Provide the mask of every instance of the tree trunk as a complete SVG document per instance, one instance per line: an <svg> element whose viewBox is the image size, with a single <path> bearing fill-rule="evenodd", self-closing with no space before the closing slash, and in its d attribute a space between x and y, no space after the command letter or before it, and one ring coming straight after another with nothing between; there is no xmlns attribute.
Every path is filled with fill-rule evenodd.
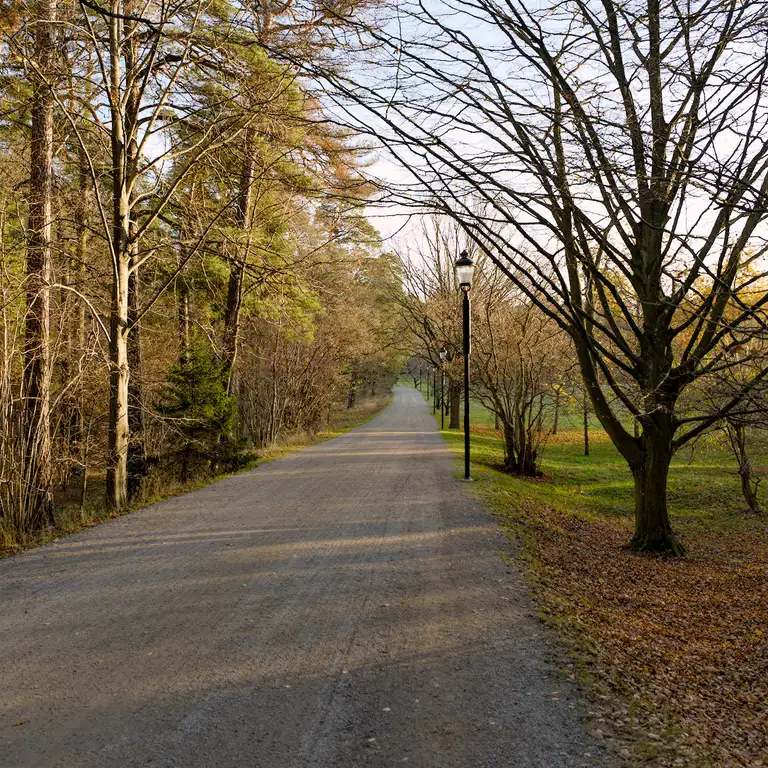
<svg viewBox="0 0 768 768"><path fill-rule="evenodd" d="M129 500L135 498L139 493L147 472L146 437L144 410L142 340L141 324L138 319L140 314L140 279L135 238L135 219L129 212L133 210L134 182L138 174L138 128L140 104L139 79L136 75L139 66L137 24L127 16L137 11L138 3L134 0L124 0L124 31L122 43L127 79L125 110L125 134L124 138L126 165L123 193L128 199L126 258L129 266L128 285L128 318L127 351L128 369L130 373L128 384L128 423L129 435L127 461L127 496Z"/></svg>
<svg viewBox="0 0 768 768"><path fill-rule="evenodd" d="M743 496L748 506L748 510L753 513L758 513L762 511L759 503L757 490L758 486L757 482L754 478L751 469L751 465L748 460L746 466L740 469L739 473L741 481L741 487Z"/></svg>
<svg viewBox="0 0 768 768"><path fill-rule="evenodd" d="M185 365L189 362L191 338L190 329L190 316L189 287L187 281L181 276L177 281L177 302L178 322L179 344L179 360L181 365Z"/></svg>
<svg viewBox="0 0 768 768"><path fill-rule="evenodd" d="M35 30L35 45L38 73L33 74L33 99L32 104L30 190L28 229L24 387L24 445L27 485L27 520L30 531L38 530L48 523L53 523L53 515L50 419L50 395L52 358L50 347L50 284L52 240L52 200L54 99L46 78L52 78L55 59L55 25L57 2L53 0L39 0Z"/></svg>
<svg viewBox="0 0 768 768"><path fill-rule="evenodd" d="M350 410L354 407L356 402L357 386L357 380L356 375L352 374L349 387L347 408Z"/></svg>
<svg viewBox="0 0 768 768"><path fill-rule="evenodd" d="M224 335L223 346L224 366L227 376L227 394L231 396L235 388L235 381L234 381L239 339L239 325L243 283L243 270L240 264L232 264L230 268L224 324Z"/></svg>
<svg viewBox="0 0 768 768"><path fill-rule="evenodd" d="M560 398L561 396L558 390L555 395L554 404L554 413L552 434L557 436L558 428L559 417L560 403Z"/></svg>
<svg viewBox="0 0 768 768"><path fill-rule="evenodd" d="M460 429L460 420L461 402L462 388L458 383L451 380L449 385L450 393L450 418L449 429Z"/></svg>
<svg viewBox="0 0 768 768"><path fill-rule="evenodd" d="M77 363L77 374L80 384L71 419L72 440L73 448L77 454L80 466L76 474L83 473L81 480L81 493L84 493L85 476L87 465L87 440L85 422L85 399L84 388L82 384L84 372L84 358L86 346L86 305L82 300L78 300L73 315L72 339L78 354ZM85 150L78 143L79 199L77 209L76 250L72 273L77 275L77 288L82 291L87 279L87 269L86 265L89 229L89 206L91 197L90 175Z"/></svg>
<svg viewBox="0 0 768 768"><path fill-rule="evenodd" d="M227 394L232 396L236 386L234 381L239 339L240 311L242 302L244 266L248 258L248 250L246 246L244 253L238 247L231 262L224 322L224 369L227 375ZM245 134L243 146L243 164L241 170L235 221L237 226L245 236L249 239L253 210L253 188L256 171L256 165L250 128Z"/></svg>
<svg viewBox="0 0 768 768"><path fill-rule="evenodd" d="M587 399L585 394L583 409L583 425L584 447L584 456L590 456L589 435L589 412L587 404Z"/></svg>
<svg viewBox="0 0 768 768"><path fill-rule="evenodd" d="M109 351L110 369L110 389L106 499L108 508L119 512L127 503L127 460L130 435L128 419L128 392L129 382L128 345L130 245L129 241L131 213L127 160L126 123L122 110L122 59L123 51L121 5L117 0L112 0L109 34L110 57L112 188L113 221L112 226L112 250L113 268L111 294Z"/></svg>
<svg viewBox="0 0 768 768"><path fill-rule="evenodd" d="M517 451L517 447L515 441L515 431L513 425L507 421L502 420L505 451L505 456L504 467L507 472L514 473L519 473L519 466L516 455Z"/></svg>
<svg viewBox="0 0 768 768"><path fill-rule="evenodd" d="M641 552L668 553L674 555L684 555L684 549L672 530L668 515L666 495L668 474L672 453L673 430L668 420L656 417L654 426L645 427L641 436L642 462L631 467L634 480L635 496L635 533L629 544L630 549Z"/></svg>
<svg viewBox="0 0 768 768"><path fill-rule="evenodd" d="M127 501L127 491L128 471L127 464L129 440L128 401L129 379L127 328L128 316L128 265L124 260L118 263L117 278L113 287L109 347L110 369L109 446L109 459L107 475L107 504L110 509L118 511L124 507Z"/></svg>
<svg viewBox="0 0 768 768"><path fill-rule="evenodd" d="M506 471L528 477L537 477L541 475L537 463L537 453L534 449L529 433L526 429L525 421L523 416L517 416L515 425L503 416L502 421L505 446L505 462L504 467Z"/></svg>
<svg viewBox="0 0 768 768"><path fill-rule="evenodd" d="M758 489L759 481L754 478L747 447L746 427L741 423L728 423L726 428L728 429L730 441L734 451L738 466L738 473L740 477L742 494L748 506L750 512L757 513L761 511L758 499Z"/></svg>
<svg viewBox="0 0 768 768"><path fill-rule="evenodd" d="M127 357L130 374L128 388L128 416L129 440L127 462L127 496L129 500L134 499L140 492L143 482L147 475L146 430L144 411L143 370L143 361L141 331L141 324L137 320L140 309L139 275L131 257L131 269L128 280L128 320L130 329L127 340Z"/></svg>

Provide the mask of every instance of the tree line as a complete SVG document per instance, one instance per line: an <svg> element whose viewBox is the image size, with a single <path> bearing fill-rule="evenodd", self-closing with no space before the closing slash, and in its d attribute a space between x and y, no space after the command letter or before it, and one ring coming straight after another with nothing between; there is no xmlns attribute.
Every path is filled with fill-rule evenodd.
<svg viewBox="0 0 768 768"><path fill-rule="evenodd" d="M158 2L150 0L4 2L0 19L0 334L0 529L9 543L55 523L55 491L77 486L83 500L89 475L103 473L107 507L118 512L169 476L186 479L241 467L254 447L267 446L289 432L317 430L327 419L332 403L396 374L403 356L391 296L397 293L398 275L362 209L371 190L363 174L367 150L353 132L334 125L291 67L270 50L306 61L327 59L331 47L338 56L344 31L340 16L366 13L365 2L240 4L213 0Z"/></svg>
<svg viewBox="0 0 768 768"><path fill-rule="evenodd" d="M590 430L594 428L588 385L581 373L577 351L567 332L514 285L479 248L473 253L476 263L471 295L470 396L490 413L502 438L504 471L526 478L542 477L542 457L548 440L558 433L564 415L573 430L575 415L583 424L583 451L590 456ZM416 244L398 253L404 291L393 297L414 340L413 354L405 370L432 403L435 410L444 409L449 429L461 429L460 413L463 394L463 331L461 323L460 291L452 265L466 238L464 228L450 216L424 217ZM724 403L738 394L739 406L713 420L703 437L707 447L715 446L730 452L736 465L742 496L751 514L763 511L759 496L761 477L754 464L755 454L765 452L768 406L765 387L757 382L747 395L739 390L768 364L768 348L762 333L754 333L738 352L738 365L728 365L700 377L681 398L676 409L680 417L719 414ZM639 438L642 425L634 414L615 400L611 405L626 431ZM764 295L766 282L755 285L756 294Z"/></svg>

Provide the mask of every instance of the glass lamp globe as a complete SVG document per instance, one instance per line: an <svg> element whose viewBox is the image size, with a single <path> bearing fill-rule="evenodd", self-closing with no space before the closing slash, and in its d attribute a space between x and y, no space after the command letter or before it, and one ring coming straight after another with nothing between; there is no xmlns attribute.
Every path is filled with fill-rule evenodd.
<svg viewBox="0 0 768 768"><path fill-rule="evenodd" d="M467 289L471 288L474 267L475 263L469 256L466 250L461 253L459 258L455 263L455 269L458 282L463 289Z"/></svg>

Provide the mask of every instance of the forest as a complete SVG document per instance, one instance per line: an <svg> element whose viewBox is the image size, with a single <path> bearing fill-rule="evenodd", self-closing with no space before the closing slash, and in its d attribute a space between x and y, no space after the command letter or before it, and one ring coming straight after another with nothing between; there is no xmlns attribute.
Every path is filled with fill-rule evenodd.
<svg viewBox="0 0 768 768"><path fill-rule="evenodd" d="M393 259L364 213L372 189L365 177L368 149L352 132L331 124L292 68L266 52L269 45L302 57L323 58L338 36L330 34L333 18L310 7L287 17L266 6L245 7L225 2L49 2L3 3L1 11L0 166L0 544L12 547L90 509L118 512L164 492L172 483L188 483L246 466L256 453L291 435L313 434L328 424L333 408L354 404L356 393L386 392L406 353L391 298L401 291Z"/></svg>

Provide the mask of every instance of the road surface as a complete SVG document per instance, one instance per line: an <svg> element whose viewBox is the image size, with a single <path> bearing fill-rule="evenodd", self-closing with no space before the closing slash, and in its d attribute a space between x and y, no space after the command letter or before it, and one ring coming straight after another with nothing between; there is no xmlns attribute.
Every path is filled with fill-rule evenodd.
<svg viewBox="0 0 768 768"><path fill-rule="evenodd" d="M454 477L454 463L419 392L398 386L392 406L369 423L341 437L0 563L0 766L203 768L393 767L503 768L614 765L584 728L584 703L556 670L547 633L538 622L518 571L505 563L500 553L506 545L491 520Z"/></svg>

